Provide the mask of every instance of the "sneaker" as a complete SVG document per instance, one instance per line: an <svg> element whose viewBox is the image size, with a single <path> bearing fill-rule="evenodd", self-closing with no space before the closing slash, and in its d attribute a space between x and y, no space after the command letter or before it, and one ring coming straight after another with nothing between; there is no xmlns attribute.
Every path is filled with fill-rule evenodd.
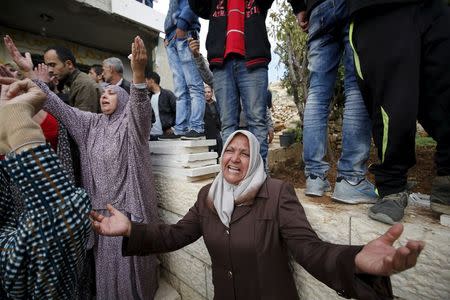
<svg viewBox="0 0 450 300"><path fill-rule="evenodd" d="M430 206L433 211L439 213L446 214L450 215L450 175L446 176L437 176L433 179L430 200Z"/></svg>
<svg viewBox="0 0 450 300"><path fill-rule="evenodd" d="M332 197L334 200L348 204L353 204L374 203L378 200L378 196L375 192L375 186L366 179L361 180L358 184L354 184L341 177L337 179L334 191Z"/></svg>
<svg viewBox="0 0 450 300"><path fill-rule="evenodd" d="M309 175L306 180L306 184L305 195L310 196L320 197L321 195L322 197L325 192L330 192L331 188L330 184L327 179L321 179L320 177L313 175Z"/></svg>
<svg viewBox="0 0 450 300"><path fill-rule="evenodd" d="M183 136L181 135L179 135L172 133L169 134L160 136L158 138L159 141L164 141L177 140L181 140L179 139Z"/></svg>
<svg viewBox="0 0 450 300"><path fill-rule="evenodd" d="M205 135L204 133L200 133L194 130L189 130L185 135L180 138L183 140L196 140L205 139Z"/></svg>
<svg viewBox="0 0 450 300"><path fill-rule="evenodd" d="M404 215L404 210L408 203L408 193L405 191L402 192L388 195L384 197L371 207L369 209L368 213L369 217L380 222L392 225L393 224L400 221Z"/></svg>

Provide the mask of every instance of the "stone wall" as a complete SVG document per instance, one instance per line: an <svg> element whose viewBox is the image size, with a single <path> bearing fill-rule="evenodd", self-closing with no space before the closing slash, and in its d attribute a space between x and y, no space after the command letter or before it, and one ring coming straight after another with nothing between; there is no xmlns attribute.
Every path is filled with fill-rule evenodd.
<svg viewBox="0 0 450 300"><path fill-rule="evenodd" d="M408 206L404 221L405 231L400 241L404 245L408 239L423 239L427 244L415 268L399 275L392 276L394 294L401 299L450 299L450 229L439 224L437 219L428 213L428 207ZM316 200L304 197L302 190L297 190L297 194L313 227L321 238L331 242L342 244L360 244L365 243L386 231L388 226L369 219L366 214L368 205L348 206L328 202L320 203ZM213 290L211 274L211 261L201 238L194 243L182 249L171 253L160 255L162 276L179 292L183 299L213 299ZM155 180L156 188L160 202L160 216L166 223L174 223L180 219L195 202L199 189L210 181L191 183L185 183L175 179L163 176L157 176ZM341 299L335 292L313 278L301 268L298 264L294 264L295 274L294 274L301 299Z"/></svg>

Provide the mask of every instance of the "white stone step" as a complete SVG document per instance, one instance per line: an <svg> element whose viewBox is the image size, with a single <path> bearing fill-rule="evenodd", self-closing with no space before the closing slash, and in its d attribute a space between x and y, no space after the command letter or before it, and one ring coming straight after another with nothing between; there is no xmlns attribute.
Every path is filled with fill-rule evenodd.
<svg viewBox="0 0 450 300"><path fill-rule="evenodd" d="M157 160L170 161L181 163L193 162L198 161L216 159L219 155L215 152L200 152L202 153L180 154L161 154L153 153L152 156L153 161Z"/></svg>
<svg viewBox="0 0 450 300"><path fill-rule="evenodd" d="M197 168L217 164L217 160L216 159L206 160L202 160L191 162L179 162L170 160L158 159L156 158L152 160L152 165L155 166L162 166L180 168Z"/></svg>
<svg viewBox="0 0 450 300"><path fill-rule="evenodd" d="M159 278L159 287L155 295L154 300L180 300L182 299L178 292L170 285L163 279Z"/></svg>
<svg viewBox="0 0 450 300"><path fill-rule="evenodd" d="M178 168L163 166L153 166L153 173L159 174L170 177L176 177L181 178L186 180L190 180L197 179L193 177L201 177L205 175L214 175L219 172L220 168L220 164L215 164L213 165L206 166L195 168Z"/></svg>
<svg viewBox="0 0 450 300"><path fill-rule="evenodd" d="M151 141L149 142L150 146L161 147L169 147L167 148L176 147L195 147L208 146L212 146L216 145L216 140L214 139L209 139L205 140L180 140L160 141Z"/></svg>

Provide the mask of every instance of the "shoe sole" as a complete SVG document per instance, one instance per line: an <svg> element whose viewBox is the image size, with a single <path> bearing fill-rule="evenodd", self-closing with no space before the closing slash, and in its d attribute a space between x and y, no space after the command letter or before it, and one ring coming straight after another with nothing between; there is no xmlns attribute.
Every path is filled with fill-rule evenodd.
<svg viewBox="0 0 450 300"><path fill-rule="evenodd" d="M325 194L323 193L317 193L305 192L305 195L311 197L321 197Z"/></svg>
<svg viewBox="0 0 450 300"><path fill-rule="evenodd" d="M374 213L369 210L368 215L370 218L386 224L392 225L396 223L393 219L385 214L381 213Z"/></svg>
<svg viewBox="0 0 450 300"><path fill-rule="evenodd" d="M352 205L361 204L375 204L377 201L377 199L359 198L357 200L353 200L336 197L333 194L331 198L336 201L339 202L347 204L354 204Z"/></svg>
<svg viewBox="0 0 450 300"><path fill-rule="evenodd" d="M438 213L450 215L450 205L448 205L437 203L431 202L430 206L431 210Z"/></svg>

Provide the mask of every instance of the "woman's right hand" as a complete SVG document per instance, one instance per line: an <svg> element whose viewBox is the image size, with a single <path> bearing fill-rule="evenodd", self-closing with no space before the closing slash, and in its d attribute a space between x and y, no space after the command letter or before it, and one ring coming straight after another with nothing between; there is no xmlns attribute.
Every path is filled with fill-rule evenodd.
<svg viewBox="0 0 450 300"><path fill-rule="evenodd" d="M111 216L110 217L106 217L94 211L91 211L92 223L95 232L101 235L108 236L124 236L129 237L131 232L131 223L129 219L122 213L113 207L112 205L108 204L107 208Z"/></svg>

